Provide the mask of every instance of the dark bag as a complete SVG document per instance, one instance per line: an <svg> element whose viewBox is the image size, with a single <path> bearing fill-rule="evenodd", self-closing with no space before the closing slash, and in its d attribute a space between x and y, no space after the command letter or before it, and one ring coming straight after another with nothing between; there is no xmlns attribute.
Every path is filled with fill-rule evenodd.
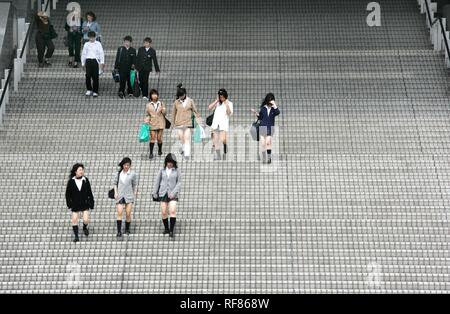
<svg viewBox="0 0 450 314"><path fill-rule="evenodd" d="M49 24L49 30L48 32L43 34L43 38L47 40L50 40L58 37L58 35L55 30L52 24Z"/></svg>
<svg viewBox="0 0 450 314"><path fill-rule="evenodd" d="M250 129L250 133L251 135L253 140L258 141L259 141L259 133L260 121L259 119L253 123Z"/></svg>
<svg viewBox="0 0 450 314"><path fill-rule="evenodd" d="M166 129L170 129L171 126L171 122L165 117L164 116L165 120L165 127Z"/></svg>
<svg viewBox="0 0 450 314"><path fill-rule="evenodd" d="M117 83L121 82L120 81L120 76L119 71L118 69L114 69L112 72L112 76L114 81Z"/></svg>
<svg viewBox="0 0 450 314"><path fill-rule="evenodd" d="M210 126L211 127L213 122L215 110L214 109L213 113L206 118L206 125Z"/></svg>
<svg viewBox="0 0 450 314"><path fill-rule="evenodd" d="M139 97L140 95L140 91L141 93L139 83L139 75L137 71L136 70L136 74L134 82L133 91L133 96L135 97Z"/></svg>
<svg viewBox="0 0 450 314"><path fill-rule="evenodd" d="M114 195L115 193L114 188L108 191L108 198L113 199L115 199ZM120 174L120 172L119 170L117 177L119 182L120 176L119 178Z"/></svg>

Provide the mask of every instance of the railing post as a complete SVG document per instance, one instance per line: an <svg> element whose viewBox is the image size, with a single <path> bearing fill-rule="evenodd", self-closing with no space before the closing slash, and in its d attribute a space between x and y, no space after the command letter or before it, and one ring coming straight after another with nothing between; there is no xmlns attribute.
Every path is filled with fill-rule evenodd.
<svg viewBox="0 0 450 314"><path fill-rule="evenodd" d="M13 81L14 88L14 92L17 92L18 90L18 84L20 80L20 60L19 58L15 58L14 61L14 83Z"/></svg>
<svg viewBox="0 0 450 314"><path fill-rule="evenodd" d="M58 1L59 0L52 0L52 9L55 10L56 10L56 5Z"/></svg>
<svg viewBox="0 0 450 314"><path fill-rule="evenodd" d="M25 44L24 61L25 64L27 59L26 57L29 52L29 43L31 39L31 33L27 40ZM26 23L25 28L25 37L27 32L28 33L29 28L31 27L30 23Z"/></svg>
<svg viewBox="0 0 450 314"><path fill-rule="evenodd" d="M50 5L46 5L50 3L48 2L52 0L44 0L43 6L43 10L45 10L45 14L46 13L48 17L50 17L51 7ZM47 8L47 10L44 9Z"/></svg>

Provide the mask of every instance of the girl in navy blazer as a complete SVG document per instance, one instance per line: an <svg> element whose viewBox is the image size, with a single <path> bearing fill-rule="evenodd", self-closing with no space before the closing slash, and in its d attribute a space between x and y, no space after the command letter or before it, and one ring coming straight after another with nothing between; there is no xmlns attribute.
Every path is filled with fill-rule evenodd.
<svg viewBox="0 0 450 314"><path fill-rule="evenodd" d="M72 213L72 219L71 219L73 231L75 236L74 242L79 242L78 229L78 224L80 211L83 213L83 231L86 237L89 235L88 225L89 223L89 209L94 209L94 198L89 180L84 175L84 165L77 163L72 168L66 190L66 199L67 207L71 209Z"/></svg>
<svg viewBox="0 0 450 314"><path fill-rule="evenodd" d="M275 97L273 93L268 93L263 101L259 112L253 109L251 110L258 118L260 122L259 133L260 150L262 154L263 158L263 163L271 164L272 142L272 137L275 131L275 117L279 115L280 111L277 106L275 102Z"/></svg>

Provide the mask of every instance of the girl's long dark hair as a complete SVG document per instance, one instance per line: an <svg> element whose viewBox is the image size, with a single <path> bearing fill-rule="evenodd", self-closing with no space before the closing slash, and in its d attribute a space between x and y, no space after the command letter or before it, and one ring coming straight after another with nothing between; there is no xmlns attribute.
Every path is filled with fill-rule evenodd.
<svg viewBox="0 0 450 314"><path fill-rule="evenodd" d="M164 164L164 168L166 168L168 163L172 163L174 168L177 169L177 162L174 157L173 154L169 153L165 158Z"/></svg>
<svg viewBox="0 0 450 314"><path fill-rule="evenodd" d="M265 97L262 103L261 107L264 107L266 105L270 106L270 102L275 100L275 97L273 93L268 93Z"/></svg>
<svg viewBox="0 0 450 314"><path fill-rule="evenodd" d="M118 166L119 166L122 171L123 169L124 164L129 163L131 166L131 159L128 157L124 157L126 158L123 158L121 162L120 162Z"/></svg>
<svg viewBox="0 0 450 314"><path fill-rule="evenodd" d="M84 165L80 163L75 163L77 164L74 164L70 172L69 178L72 178L76 176L76 172L80 167L84 169Z"/></svg>
<svg viewBox="0 0 450 314"><path fill-rule="evenodd" d="M184 88L182 83L181 83L177 85L177 91L176 95L177 99L178 99L187 94L186 88Z"/></svg>

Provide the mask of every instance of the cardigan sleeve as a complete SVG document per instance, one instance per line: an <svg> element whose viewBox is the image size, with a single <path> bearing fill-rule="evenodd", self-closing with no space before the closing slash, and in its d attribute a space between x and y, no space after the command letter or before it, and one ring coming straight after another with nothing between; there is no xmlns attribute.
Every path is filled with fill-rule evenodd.
<svg viewBox="0 0 450 314"><path fill-rule="evenodd" d="M192 110L196 118L200 118L201 117L199 112L194 101L192 99Z"/></svg>
<svg viewBox="0 0 450 314"><path fill-rule="evenodd" d="M175 196L173 197L178 197L179 191L180 193L181 185L181 173L178 169L176 170L177 174L177 183L175 187L172 192L172 194Z"/></svg>
<svg viewBox="0 0 450 314"><path fill-rule="evenodd" d="M172 113L172 127L175 127L175 123L177 111L177 104L176 100L173 104Z"/></svg>
<svg viewBox="0 0 450 314"><path fill-rule="evenodd" d="M71 186L71 179L70 179L67 184L65 196L66 198L66 203L68 208L71 208L73 203L72 198L70 184Z"/></svg>
<svg viewBox="0 0 450 314"><path fill-rule="evenodd" d="M88 198L88 204L90 209L94 209L95 202L94 197L90 183L90 182L86 177L86 183Z"/></svg>
<svg viewBox="0 0 450 314"><path fill-rule="evenodd" d="M159 187L160 189L160 184L162 177L162 171L160 168L160 170L156 178L155 178L152 192L152 196L154 195L158 195Z"/></svg>

